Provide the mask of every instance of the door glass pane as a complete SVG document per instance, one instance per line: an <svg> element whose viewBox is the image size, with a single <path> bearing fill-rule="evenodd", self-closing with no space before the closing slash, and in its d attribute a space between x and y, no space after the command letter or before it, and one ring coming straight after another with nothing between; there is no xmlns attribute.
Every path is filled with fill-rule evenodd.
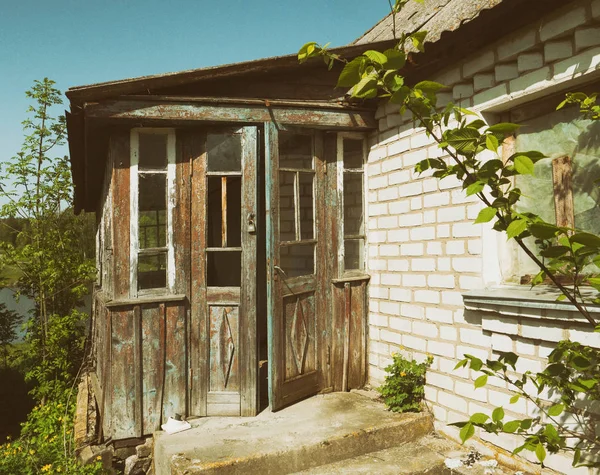
<svg viewBox="0 0 600 475"><path fill-rule="evenodd" d="M208 247L222 247L222 234L221 230L222 222L221 203L222 195L221 188L222 182L221 177L215 176L209 176L207 179L207 217L208 221L207 226L207 239Z"/></svg>
<svg viewBox="0 0 600 475"><path fill-rule="evenodd" d="M363 139L351 139L343 138L343 154L344 168L362 169L363 165Z"/></svg>
<svg viewBox="0 0 600 475"><path fill-rule="evenodd" d="M241 147L241 135L237 134L208 134L207 139L207 167L208 171L241 171L241 158L242 154Z"/></svg>
<svg viewBox="0 0 600 475"><path fill-rule="evenodd" d="M166 287L166 251L150 255L138 255L138 290L147 289L162 288Z"/></svg>
<svg viewBox="0 0 600 475"><path fill-rule="evenodd" d="M294 189L295 173L291 172L279 172L279 200L280 222L280 241L296 241L295 214L295 194Z"/></svg>
<svg viewBox="0 0 600 475"><path fill-rule="evenodd" d="M227 193L226 197L227 205L227 243L228 247L241 247L241 177L230 177L232 176L226 178L227 185L226 187Z"/></svg>
<svg viewBox="0 0 600 475"><path fill-rule="evenodd" d="M145 133L139 133L139 170L159 170L166 169L167 163L167 134Z"/></svg>
<svg viewBox="0 0 600 475"><path fill-rule="evenodd" d="M138 220L139 238L139 245L140 249L162 247L166 247L166 175L162 173L154 174L147 174L139 173L139 216Z"/></svg>
<svg viewBox="0 0 600 475"><path fill-rule="evenodd" d="M345 270L364 270L364 261L363 257L364 247L364 239L358 239L354 240L344 240L344 249L345 253L344 260L344 266Z"/></svg>
<svg viewBox="0 0 600 475"><path fill-rule="evenodd" d="M207 179L207 202L208 210L207 237L208 247L241 247L241 177L233 176L219 177L221 176L209 176ZM226 206L226 213L223 213L223 206ZM225 235L228 239L223 239Z"/></svg>
<svg viewBox="0 0 600 475"><path fill-rule="evenodd" d="M240 287L241 283L241 251L207 251L207 282L208 286L227 287Z"/></svg>
<svg viewBox="0 0 600 475"><path fill-rule="evenodd" d="M314 239L314 190L313 186L314 178L314 174L310 173L298 173L299 184L300 216L301 240Z"/></svg>
<svg viewBox="0 0 600 475"><path fill-rule="evenodd" d="M279 137L279 167L282 168L309 169L313 169L313 141L311 135L297 134L286 132L280 132Z"/></svg>
<svg viewBox="0 0 600 475"><path fill-rule="evenodd" d="M344 177L343 191L344 197L344 236L364 235L364 217L363 194L363 173L354 173L345 172Z"/></svg>
<svg viewBox="0 0 600 475"><path fill-rule="evenodd" d="M311 275L315 273L314 266L314 253L315 245L311 243L312 244L295 244L280 247L280 266L283 270L288 278L307 275Z"/></svg>

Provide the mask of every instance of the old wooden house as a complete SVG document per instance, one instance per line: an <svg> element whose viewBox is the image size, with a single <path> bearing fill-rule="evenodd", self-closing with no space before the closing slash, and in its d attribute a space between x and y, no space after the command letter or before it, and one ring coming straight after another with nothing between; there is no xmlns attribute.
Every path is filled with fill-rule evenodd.
<svg viewBox="0 0 600 475"><path fill-rule="evenodd" d="M509 405L511 391L501 386L473 390L473 373L453 369L465 352L486 359L503 350L521 354L517 371L539 371L556 342L566 337L600 347L600 339L569 304L557 301L553 290L536 291L521 283L532 270L523 255L488 226L473 223L482 205L464 194L460 182L415 173L414 164L442 153L425 131L384 102L351 103L336 85L339 68L328 71L321 61L299 65L295 55L277 58L73 88L66 92L71 102L68 126L77 210L97 212L98 274L93 313L94 388L105 438L126 439L152 433L168 416L253 415L269 404L274 411L312 394L380 384L393 351L418 360L434 355L424 393L440 430L453 431L445 425L504 404L512 417L535 416L525 403ZM448 86L439 95L440 105L451 101L475 111L488 124L504 121L524 122L528 126L503 145L499 157L534 146L549 156L538 164L539 180L521 184L531 190L529 206L542 211L547 220L570 218L569 223L597 233L599 197L586 180L599 161L598 123L582 120L575 111L554 111L566 91L598 92L600 77L600 0L428 0L423 7L412 1L395 20L388 16L352 44L336 51L347 58L394 44L393 25L398 33L428 30L425 53L415 51L403 71L409 83L431 78ZM514 438L480 434L508 451L516 447ZM553 454L545 463L559 470L568 462ZM552 172L559 159L562 179Z"/></svg>

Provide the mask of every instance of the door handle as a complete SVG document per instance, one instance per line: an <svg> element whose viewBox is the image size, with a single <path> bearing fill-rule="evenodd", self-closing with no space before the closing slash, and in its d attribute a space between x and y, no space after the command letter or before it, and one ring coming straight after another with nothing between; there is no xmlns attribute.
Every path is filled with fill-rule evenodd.
<svg viewBox="0 0 600 475"><path fill-rule="evenodd" d="M247 229L249 234L255 234L256 232L256 228L255 217L254 213L249 213L247 219L248 227Z"/></svg>

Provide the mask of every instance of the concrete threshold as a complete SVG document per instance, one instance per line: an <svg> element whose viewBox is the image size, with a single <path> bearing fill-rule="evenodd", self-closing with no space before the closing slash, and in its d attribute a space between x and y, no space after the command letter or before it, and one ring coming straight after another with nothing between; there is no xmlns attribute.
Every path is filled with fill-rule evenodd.
<svg viewBox="0 0 600 475"><path fill-rule="evenodd" d="M155 436L154 462L156 475L231 474L285 474L297 472L415 441L433 431L432 417L427 414L397 414L387 411L383 404L356 393L332 393L313 397L274 413L267 410L253 418L221 417L211 417L191 420L192 430L170 435L158 432Z"/></svg>

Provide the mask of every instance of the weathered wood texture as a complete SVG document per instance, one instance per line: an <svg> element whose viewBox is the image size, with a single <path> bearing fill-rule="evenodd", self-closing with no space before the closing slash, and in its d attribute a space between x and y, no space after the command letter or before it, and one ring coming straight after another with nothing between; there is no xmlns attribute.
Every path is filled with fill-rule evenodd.
<svg viewBox="0 0 600 475"><path fill-rule="evenodd" d="M552 171L554 191L556 226L574 228L575 226L573 192L573 180L572 161L569 156L562 156L552 160Z"/></svg>

